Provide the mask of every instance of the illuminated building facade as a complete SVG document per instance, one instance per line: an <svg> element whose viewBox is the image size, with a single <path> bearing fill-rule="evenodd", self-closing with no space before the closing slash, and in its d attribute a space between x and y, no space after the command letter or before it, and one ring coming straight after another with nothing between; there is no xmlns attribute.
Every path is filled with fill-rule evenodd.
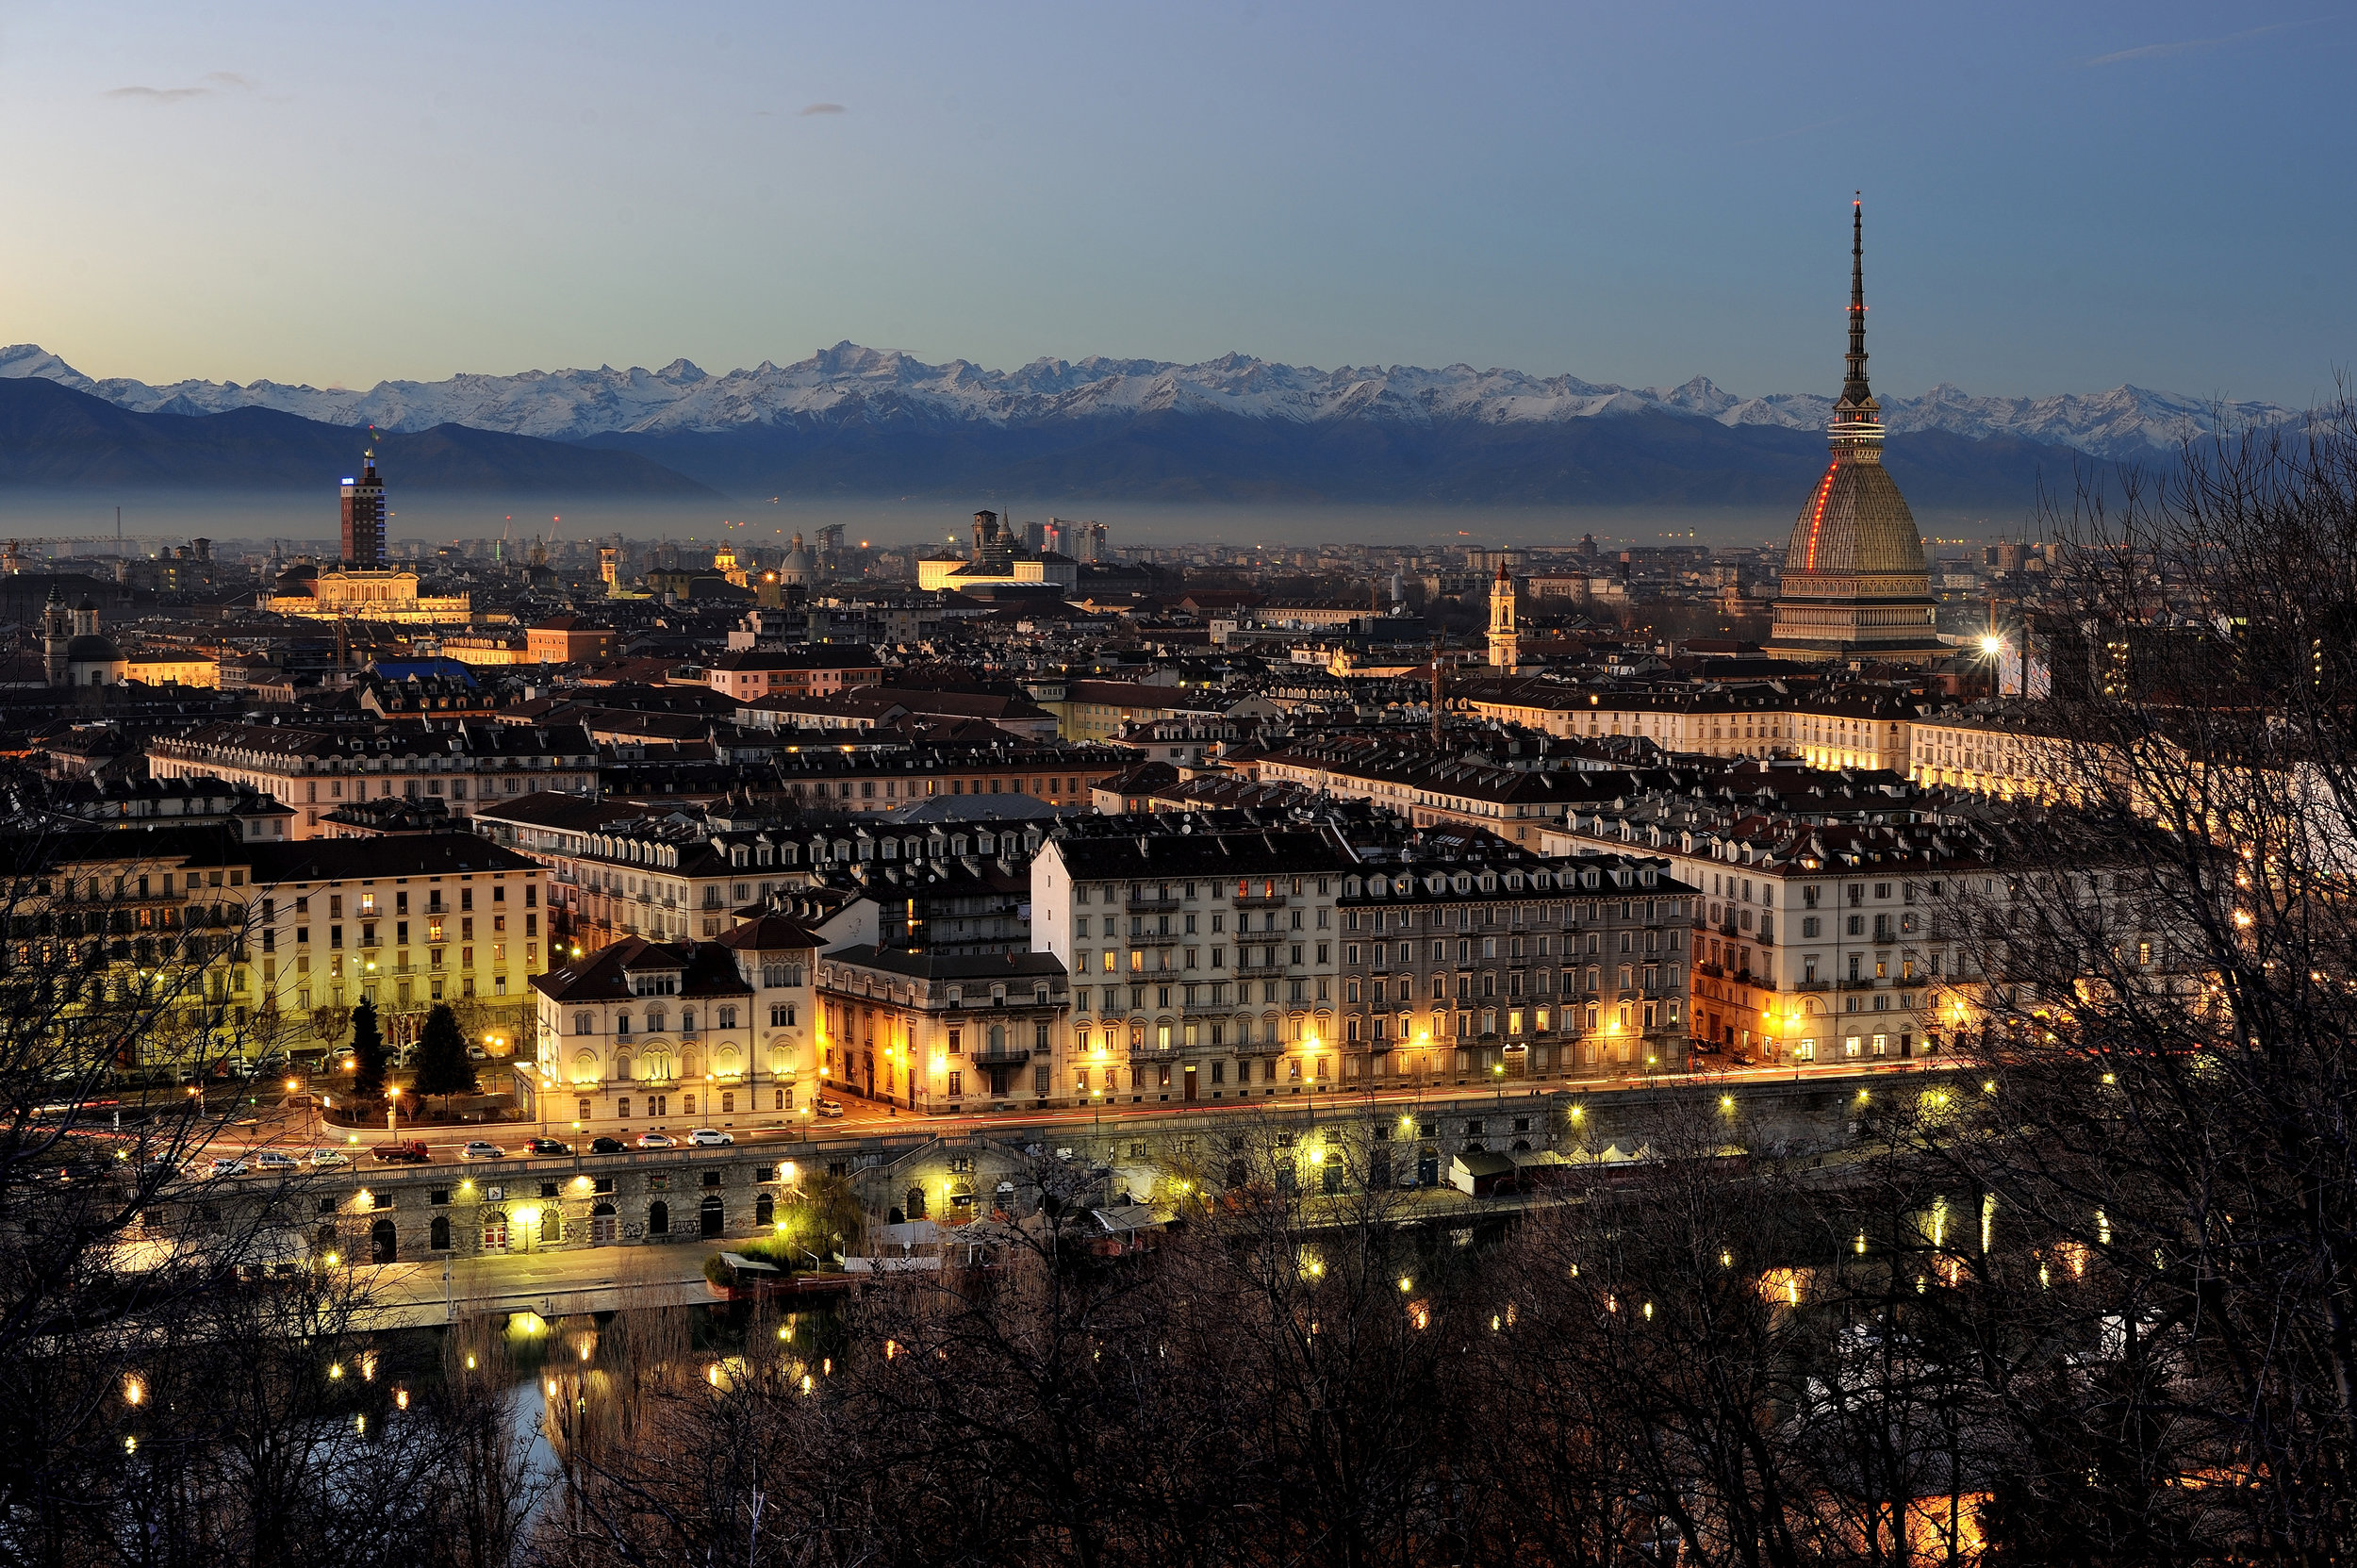
<svg viewBox="0 0 2357 1568"><path fill-rule="evenodd" d="M1343 879L1338 904L1344 1088L1475 1084L1532 1079L1575 1080L1680 1070L1687 1065L1695 889L1671 876L1662 859L1608 854L1546 859L1485 837L1426 847L1434 853L1377 861Z"/></svg>

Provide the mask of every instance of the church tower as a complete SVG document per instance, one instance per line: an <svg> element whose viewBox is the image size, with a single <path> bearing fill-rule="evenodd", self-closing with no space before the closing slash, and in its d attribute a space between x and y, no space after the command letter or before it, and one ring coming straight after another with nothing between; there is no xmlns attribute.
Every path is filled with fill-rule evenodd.
<svg viewBox="0 0 2357 1568"><path fill-rule="evenodd" d="M68 649L75 634L74 619L54 584L42 613L41 633L44 676L49 686L66 685L69 678Z"/></svg>
<svg viewBox="0 0 2357 1568"><path fill-rule="evenodd" d="M1772 657L1796 661L1834 661L1860 658L1906 663L1924 663L1952 652L1934 635L1935 614L1920 536L1908 505L1881 461L1885 430L1868 381L1862 272L1862 203L1854 203L1853 283L1845 380L1829 424L1830 465L1801 510L1789 538L1772 636L1765 650Z"/></svg>
<svg viewBox="0 0 2357 1568"><path fill-rule="evenodd" d="M1501 560L1492 583L1490 596L1489 663L1494 668L1509 674L1516 672L1520 662L1519 635L1516 628L1516 586L1506 564Z"/></svg>

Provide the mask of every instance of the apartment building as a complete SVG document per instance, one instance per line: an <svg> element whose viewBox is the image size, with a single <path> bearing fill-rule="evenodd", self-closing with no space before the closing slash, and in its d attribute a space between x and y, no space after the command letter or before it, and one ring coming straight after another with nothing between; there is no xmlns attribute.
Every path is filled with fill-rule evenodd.
<svg viewBox="0 0 2357 1568"><path fill-rule="evenodd" d="M822 1026L820 1077L857 1094L927 1114L1030 1109L1087 1100L1087 1091L1063 1088L1068 989L1065 966L1053 953L1028 951L973 954L921 952L858 944L825 951L818 959L818 999Z"/></svg>
<svg viewBox="0 0 2357 1568"><path fill-rule="evenodd" d="M1029 883L1019 867L1040 842L1042 828L1032 823L891 825L879 820L847 828L742 824L717 812L663 811L552 794L501 803L474 819L484 835L533 857L549 869L551 906L564 940L587 952L632 934L668 940L725 936L738 909L792 890L825 883L873 893L874 903L890 905L893 939L910 946L1024 947L1021 911ZM872 916L864 929L867 940L877 936Z"/></svg>
<svg viewBox="0 0 2357 1568"><path fill-rule="evenodd" d="M1458 699L1465 707L1486 718L1509 722L1566 739L1600 739L1617 736L1642 737L1667 752L1729 758L1789 755L1798 744L1798 703L1783 683L1728 685L1710 684L1647 689L1590 689L1550 680L1479 682Z"/></svg>
<svg viewBox="0 0 2357 1568"><path fill-rule="evenodd" d="M366 999L378 1007L386 1038L397 1048L413 1041L435 1002L451 1003L470 1037L500 1057L519 1038L524 983L546 964L540 871L529 860L461 833L260 845L240 840L233 825L83 834L37 846L41 864L25 868L8 958L16 966L89 966L108 971L91 999L161 989L181 999L172 1024L125 1042L124 1068L141 1072L232 1055L255 1061L280 1053L324 1054L349 1041L351 1010Z"/></svg>
<svg viewBox="0 0 2357 1568"><path fill-rule="evenodd" d="M1314 793L1379 803L1417 827L1458 826L1481 829L1535 848L1541 827L1625 790L1627 775L1620 769L1548 767L1546 752L1509 757L1506 762L1440 753L1393 735L1350 734L1315 737L1262 753L1252 766L1259 781L1293 784Z"/></svg>
<svg viewBox="0 0 2357 1568"><path fill-rule="evenodd" d="M884 668L870 646L847 643L823 643L794 647L766 648L732 648L706 666L706 681L713 690L744 702L770 695L824 696L882 681Z"/></svg>
<svg viewBox="0 0 2357 1568"><path fill-rule="evenodd" d="M298 1048L334 1048L348 1037L348 1010L364 999L375 1003L386 1038L396 1049L414 1043L435 1003L452 1004L470 1038L499 1059L523 1048L529 1041L527 986L552 957L544 929L545 874L533 861L464 832L328 839L255 848L248 878L260 893L252 922L262 1007L288 1021Z"/></svg>
<svg viewBox="0 0 2357 1568"><path fill-rule="evenodd" d="M2052 801L2064 795L2090 763L2088 749L2054 734L2030 712L1961 709L1912 724L1906 767L1909 778L1920 784L2009 800Z"/></svg>
<svg viewBox="0 0 2357 1568"><path fill-rule="evenodd" d="M308 839L322 835L321 817L345 801L401 797L445 800L453 817L465 817L487 802L550 789L595 795L599 778L599 750L580 724L537 727L481 722L374 724L219 722L153 740L147 748L150 773L159 778L210 775L272 796L297 813L288 825L290 838Z"/></svg>
<svg viewBox="0 0 2357 1568"><path fill-rule="evenodd" d="M1352 848L1332 825L1254 826L1228 817L1164 814L1077 819L1050 837L1032 863L1031 946L1061 963L1071 982L1070 1094L1092 1103L1215 1100L1337 1087L1339 1061L1335 908L1342 881L1359 862Z"/></svg>
<svg viewBox="0 0 2357 1568"><path fill-rule="evenodd" d="M1659 857L1594 853L1550 860L1490 834L1425 833L1398 846L1361 849L1361 866L1341 879L1339 903L1343 1074L1345 1088L1594 1078L1681 1070L1687 1065L1692 952L1688 944L1697 889L1673 877Z"/></svg>
<svg viewBox="0 0 2357 1568"><path fill-rule="evenodd" d="M536 1049L517 1073L519 1099L542 1116L659 1131L738 1125L739 1118L772 1120L787 1112L787 1088L756 1046L754 988L741 973L737 952L716 941L660 942L630 936L534 978L536 1006Z"/></svg>
<svg viewBox="0 0 2357 1568"><path fill-rule="evenodd" d="M1959 880L1986 877L2002 848L1978 828L1953 820L1916 820L1918 813L1894 801L1881 821L1807 821L1731 813L1720 801L1656 799L1581 817L1548 834L1547 849L1563 853L1646 850L1662 856L1678 879L1697 888L1692 1010L1698 1037L1729 1057L1800 1064L1935 1055L1975 1011L1956 949L1957 927L1939 912L1964 891Z"/></svg>

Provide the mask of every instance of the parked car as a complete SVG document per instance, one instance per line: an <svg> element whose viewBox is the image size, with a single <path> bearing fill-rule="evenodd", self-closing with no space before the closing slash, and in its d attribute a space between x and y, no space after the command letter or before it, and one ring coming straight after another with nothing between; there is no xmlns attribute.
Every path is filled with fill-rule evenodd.
<svg viewBox="0 0 2357 1568"><path fill-rule="evenodd" d="M470 1140L461 1151L461 1158L469 1160L501 1159L506 1157L504 1148L486 1140Z"/></svg>
<svg viewBox="0 0 2357 1568"><path fill-rule="evenodd" d="M417 1164L431 1163L431 1153L426 1145L420 1140L398 1140L374 1146L371 1151L375 1159L384 1163L406 1163Z"/></svg>
<svg viewBox="0 0 2357 1568"><path fill-rule="evenodd" d="M564 1156L573 1153L571 1146L557 1139L543 1137L537 1137L529 1141L526 1146L527 1153L537 1156Z"/></svg>
<svg viewBox="0 0 2357 1568"><path fill-rule="evenodd" d="M466 1051L470 1060L479 1062L486 1061L490 1058L488 1051L483 1047L479 1045L470 1045Z"/></svg>
<svg viewBox="0 0 2357 1568"><path fill-rule="evenodd" d="M706 1128L692 1131L686 1140L691 1147L719 1147L732 1146L734 1140L733 1134L723 1131Z"/></svg>
<svg viewBox="0 0 2357 1568"><path fill-rule="evenodd" d="M839 1101L830 1098L821 1098L816 1100L815 1106L816 1115L823 1118L840 1118L846 1114L845 1107Z"/></svg>
<svg viewBox="0 0 2357 1568"><path fill-rule="evenodd" d="M300 1168L300 1163L290 1154L272 1148L265 1148L255 1156L255 1164L263 1170L292 1170Z"/></svg>
<svg viewBox="0 0 2357 1568"><path fill-rule="evenodd" d="M626 1146L618 1139L609 1136L599 1136L593 1140L590 1146L590 1152L594 1154L609 1154L625 1152Z"/></svg>
<svg viewBox="0 0 2357 1568"><path fill-rule="evenodd" d="M641 1134L636 1140L637 1146L642 1148L670 1148L676 1147L676 1140L666 1134L659 1132L651 1131Z"/></svg>
<svg viewBox="0 0 2357 1568"><path fill-rule="evenodd" d="M248 1173L248 1164L242 1159L231 1157L214 1158L210 1163L209 1173L213 1176L239 1176Z"/></svg>
<svg viewBox="0 0 2357 1568"><path fill-rule="evenodd" d="M350 1156L343 1148L322 1147L311 1149L310 1162L314 1167L325 1167L350 1164Z"/></svg>

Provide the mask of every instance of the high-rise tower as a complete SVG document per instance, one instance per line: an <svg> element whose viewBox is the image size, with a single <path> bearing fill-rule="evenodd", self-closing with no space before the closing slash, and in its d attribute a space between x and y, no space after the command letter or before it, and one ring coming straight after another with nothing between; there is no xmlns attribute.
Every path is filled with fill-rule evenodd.
<svg viewBox="0 0 2357 1568"><path fill-rule="evenodd" d="M1935 613L1921 541L1910 509L1881 461L1885 431L1868 381L1862 267L1862 203L1854 203L1853 284L1845 378L1829 424L1830 465L1800 512L1789 541L1768 654L1794 661L1870 659L1920 664L1951 652L1934 634Z"/></svg>
<svg viewBox="0 0 2357 1568"><path fill-rule="evenodd" d="M364 452L364 466L358 478L345 477L341 486L341 561L347 569L376 569L387 566L385 494L371 448Z"/></svg>

